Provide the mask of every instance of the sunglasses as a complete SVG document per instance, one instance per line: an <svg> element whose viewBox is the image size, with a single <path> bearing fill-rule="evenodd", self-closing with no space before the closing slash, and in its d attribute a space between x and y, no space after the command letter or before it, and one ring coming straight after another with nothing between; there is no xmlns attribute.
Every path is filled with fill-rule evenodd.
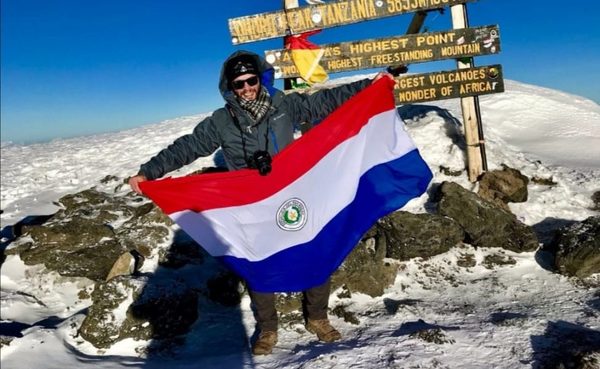
<svg viewBox="0 0 600 369"><path fill-rule="evenodd" d="M258 78L257 76L253 76L244 80L236 80L232 82L232 87L237 90L242 89L246 83L250 86L255 86L258 82Z"/></svg>

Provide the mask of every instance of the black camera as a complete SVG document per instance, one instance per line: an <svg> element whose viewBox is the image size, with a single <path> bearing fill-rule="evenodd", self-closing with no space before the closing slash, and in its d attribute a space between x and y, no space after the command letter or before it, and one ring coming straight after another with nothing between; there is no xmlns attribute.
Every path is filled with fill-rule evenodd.
<svg viewBox="0 0 600 369"><path fill-rule="evenodd" d="M271 165L272 159L268 151L262 150L254 152L251 158L248 159L248 167L253 169L257 169L259 172L259 174L264 176L268 174L272 169Z"/></svg>

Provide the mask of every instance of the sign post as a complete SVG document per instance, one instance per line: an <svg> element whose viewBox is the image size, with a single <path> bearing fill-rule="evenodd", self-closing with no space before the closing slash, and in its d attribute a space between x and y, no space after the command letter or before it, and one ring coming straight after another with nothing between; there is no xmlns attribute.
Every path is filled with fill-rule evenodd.
<svg viewBox="0 0 600 369"><path fill-rule="evenodd" d="M298 0L284 0L284 10L287 11L287 10L299 7L299 3ZM291 90L293 87L293 79L291 78L287 78L283 80L284 84L284 90ZM284 49L286 46L286 37L284 37L283 39Z"/></svg>
<svg viewBox="0 0 600 369"><path fill-rule="evenodd" d="M229 19L231 39L234 45L277 37L299 34L309 31L339 26L407 13L415 13L405 35L337 43L318 46L324 52L319 65L328 73L374 68L385 68L402 72L407 64L428 62L436 60L455 59L457 64L456 70L419 74L404 75L395 78L394 96L397 104L406 104L454 98L460 98L463 118L463 132L466 140L467 166L468 179L475 183L487 168L483 130L478 96L504 91L502 67L498 65L474 67L473 56L496 54L500 51L499 31L497 25L469 28L465 4L476 0L339 0L299 7L298 0L283 0L284 9L276 11ZM274 66L275 78L285 78L285 90L299 73L292 59L290 50L285 49L265 51L265 59ZM429 11L442 11L450 6L453 29L441 32L419 33Z"/></svg>
<svg viewBox="0 0 600 369"><path fill-rule="evenodd" d="M485 153L481 119L479 112L479 100L474 96L472 97L461 98L461 105L463 117L464 133L467 147L468 173L469 181L476 182L480 176L487 168L487 163L484 159ZM453 29L462 29L468 27L468 21L466 11L466 6L462 3L451 7ZM457 59L457 66L459 70L473 67L472 57L469 61L461 59Z"/></svg>

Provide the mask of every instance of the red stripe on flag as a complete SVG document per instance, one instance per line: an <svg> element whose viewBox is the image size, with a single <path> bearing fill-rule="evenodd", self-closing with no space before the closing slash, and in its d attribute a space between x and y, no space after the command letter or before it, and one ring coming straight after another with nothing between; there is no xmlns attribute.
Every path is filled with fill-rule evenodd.
<svg viewBox="0 0 600 369"><path fill-rule="evenodd" d="M341 143L357 134L373 115L396 108L392 90L395 83L388 78L382 78L347 101L313 129L289 145L279 154L273 158L272 172L266 176L260 176L257 170L245 169L231 172L203 174L153 181L142 182L140 186L143 192L148 196L167 214L185 210L191 210L197 212L218 208L243 205L256 202L275 194L308 171L323 157Z"/></svg>

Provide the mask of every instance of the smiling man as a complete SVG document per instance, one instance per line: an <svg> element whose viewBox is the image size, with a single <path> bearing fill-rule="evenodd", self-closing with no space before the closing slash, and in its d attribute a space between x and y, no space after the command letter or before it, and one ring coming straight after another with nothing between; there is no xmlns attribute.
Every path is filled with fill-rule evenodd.
<svg viewBox="0 0 600 369"><path fill-rule="evenodd" d="M302 122L312 122L321 120L359 91L370 84L371 80L366 79L311 94L291 93L287 95L273 87L273 67L262 58L251 52L239 51L232 54L223 65L219 86L226 104L196 126L192 133L181 137L142 166L138 174L130 178L129 183L134 191L141 193L139 184L144 181L156 179L201 157L210 155L221 147L229 170L248 168L257 169L261 175L268 175L271 170L271 158L294 140L294 129ZM270 354L277 341L278 320L274 293L257 291L249 284L249 294L255 309L258 328L260 333L252 348L254 355ZM327 313L330 290L330 283L328 279L324 284L311 288L304 292L304 304L307 330L317 335L318 339L325 342L331 342L340 339L341 335L329 322ZM379 73L374 80L386 76L393 78L389 73ZM289 218L295 216L290 210Z"/></svg>

